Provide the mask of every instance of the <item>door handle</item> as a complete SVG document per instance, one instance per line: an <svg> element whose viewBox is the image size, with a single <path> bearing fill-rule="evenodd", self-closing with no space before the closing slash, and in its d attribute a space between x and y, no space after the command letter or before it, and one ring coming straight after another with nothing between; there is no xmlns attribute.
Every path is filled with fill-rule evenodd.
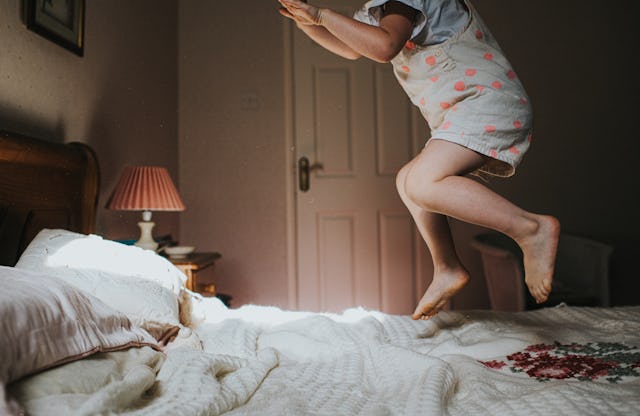
<svg viewBox="0 0 640 416"><path fill-rule="evenodd" d="M310 188L310 175L311 171L315 170L319 170L323 168L323 164L319 163L310 164L309 159L303 155L298 161L298 176L299 188L301 192L307 192Z"/></svg>

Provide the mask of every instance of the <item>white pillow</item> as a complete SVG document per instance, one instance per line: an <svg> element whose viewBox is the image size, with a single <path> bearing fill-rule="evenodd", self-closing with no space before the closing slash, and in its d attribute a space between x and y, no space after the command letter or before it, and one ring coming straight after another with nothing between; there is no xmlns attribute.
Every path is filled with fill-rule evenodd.
<svg viewBox="0 0 640 416"><path fill-rule="evenodd" d="M159 350L155 339L144 330L133 325L125 315L109 307L99 300L52 276L0 265L0 335L0 385L9 383L30 374L61 364L80 359L97 352L121 350L134 346L147 345Z"/></svg>
<svg viewBox="0 0 640 416"><path fill-rule="evenodd" d="M126 314L133 323L146 329L158 340L165 341L177 332L180 326L179 313L179 298L187 277L170 262L154 252L108 240L96 235L84 235L65 230L44 229L32 241L21 256L16 267L45 273L56 276L98 298L111 307Z"/></svg>

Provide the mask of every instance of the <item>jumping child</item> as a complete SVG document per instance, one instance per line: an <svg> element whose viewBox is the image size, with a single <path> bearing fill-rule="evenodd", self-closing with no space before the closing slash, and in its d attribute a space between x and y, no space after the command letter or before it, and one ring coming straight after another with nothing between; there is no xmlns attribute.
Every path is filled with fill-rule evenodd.
<svg viewBox="0 0 640 416"><path fill-rule="evenodd" d="M299 29L324 48L350 60L364 56L377 62L391 62L395 76L413 103L418 107L430 126L431 136L421 153L400 169L396 179L399 195L409 210L433 258L434 270L433 280L415 309L412 319L428 319L438 313L450 298L462 289L469 280L469 274L456 254L447 216L498 231L514 239L523 251L526 285L537 303L544 302L550 294L560 228L557 218L525 211L467 175L471 173L507 177L513 175L532 139L532 108L527 94L496 41L468 0L370 0L351 18L327 8L319 8L298 0L280 0L280 14L295 21Z"/></svg>

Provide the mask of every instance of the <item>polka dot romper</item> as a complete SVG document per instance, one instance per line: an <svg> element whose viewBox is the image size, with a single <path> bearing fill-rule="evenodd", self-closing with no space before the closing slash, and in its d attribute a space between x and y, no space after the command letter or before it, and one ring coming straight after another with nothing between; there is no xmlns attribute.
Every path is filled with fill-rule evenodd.
<svg viewBox="0 0 640 416"><path fill-rule="evenodd" d="M415 41L415 35L392 61L396 77L411 100L418 107L430 126L432 138L445 140L459 144L491 158L479 171L498 176L511 176L528 148L532 137L532 108L523 86L495 40L471 4L464 0L470 15L463 28L440 43L427 45ZM431 0L399 0L419 10L415 5L427 3ZM380 5L386 1L375 1Z"/></svg>

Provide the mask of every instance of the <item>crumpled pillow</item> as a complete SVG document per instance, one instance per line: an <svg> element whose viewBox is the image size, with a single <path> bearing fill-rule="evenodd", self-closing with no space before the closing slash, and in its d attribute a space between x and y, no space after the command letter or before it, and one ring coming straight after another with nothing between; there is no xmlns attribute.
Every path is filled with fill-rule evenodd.
<svg viewBox="0 0 640 416"><path fill-rule="evenodd" d="M21 256L15 267L53 275L78 288L96 297L109 306L123 313L135 324L145 329L159 341L164 343L177 333L180 327L179 305L186 280L186 276L169 261L151 251L105 239L97 235L87 235L59 229L43 229L32 241Z"/></svg>
<svg viewBox="0 0 640 416"><path fill-rule="evenodd" d="M98 352L122 350L127 348L147 345L159 350L157 342L147 331L132 324L125 315L109 307L98 299L53 276L12 267L0 266L0 334L0 385L10 383L23 377L58 365L77 360Z"/></svg>

